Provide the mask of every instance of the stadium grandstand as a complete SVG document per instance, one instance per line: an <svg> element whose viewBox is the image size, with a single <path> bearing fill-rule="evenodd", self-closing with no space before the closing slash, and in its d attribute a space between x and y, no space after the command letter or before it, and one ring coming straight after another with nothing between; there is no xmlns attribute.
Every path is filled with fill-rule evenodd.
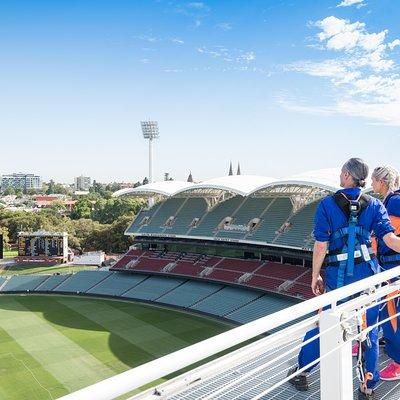
<svg viewBox="0 0 400 400"><path fill-rule="evenodd" d="M235 175L217 178L195 184L186 182L166 181L118 191L113 196L136 196L153 198L152 206L143 208L125 232L134 238L134 246L111 268L115 271L189 278L198 281L205 281L257 290L302 299L310 298L312 294L309 287L311 258L313 243L313 220L316 208L320 200L338 189L337 177L339 172L334 169L326 169L302 174L279 180L269 177L242 175Z"/></svg>
<svg viewBox="0 0 400 400"><path fill-rule="evenodd" d="M156 276L148 274L123 274L111 271L81 271L74 274L58 275L18 275L5 278L0 277L0 294L7 294L69 294L102 297L109 297L155 304L177 308L226 320L235 324L241 324L254 320L274 311L281 310L298 302L289 298L271 296L259 290L246 289L233 287L222 283L212 283L194 280L182 277L176 277Z"/></svg>

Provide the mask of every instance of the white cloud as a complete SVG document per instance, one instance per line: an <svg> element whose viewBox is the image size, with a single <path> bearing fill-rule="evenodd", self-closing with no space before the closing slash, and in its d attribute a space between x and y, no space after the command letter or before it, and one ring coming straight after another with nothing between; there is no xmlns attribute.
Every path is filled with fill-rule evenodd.
<svg viewBox="0 0 400 400"><path fill-rule="evenodd" d="M180 44L184 44L184 41L178 38L172 38L170 39L172 43Z"/></svg>
<svg viewBox="0 0 400 400"><path fill-rule="evenodd" d="M207 47L204 46L196 49L198 52L209 56L216 59L219 59L226 62L234 62L242 64L249 64L253 62L256 58L256 54L252 51L246 51L239 49L229 49L223 46L219 46Z"/></svg>
<svg viewBox="0 0 400 400"><path fill-rule="evenodd" d="M169 73L180 73L185 71L182 69L165 69L164 72Z"/></svg>
<svg viewBox="0 0 400 400"><path fill-rule="evenodd" d="M400 100L394 101L389 103L381 102L377 102L371 103L351 100L349 101L342 101L337 104L337 112L351 116L355 116L362 117L382 122L388 125L400 126L400 114L398 110L400 109Z"/></svg>
<svg viewBox="0 0 400 400"><path fill-rule="evenodd" d="M228 31L232 29L232 23L224 22L217 24L216 26L220 29L224 31Z"/></svg>
<svg viewBox="0 0 400 400"><path fill-rule="evenodd" d="M342 2L337 5L337 7L348 7L353 5L357 5L359 7L363 5L364 0L343 0Z"/></svg>
<svg viewBox="0 0 400 400"><path fill-rule="evenodd" d="M145 35L139 35L141 36L136 36L136 38L141 40L146 41L150 43L153 43L161 41L161 39L157 37L153 36Z"/></svg>
<svg viewBox="0 0 400 400"><path fill-rule="evenodd" d="M181 5L179 5L175 8L175 12L191 17L197 18L206 16L211 10L211 9L208 5L203 2L189 2L189 3Z"/></svg>
<svg viewBox="0 0 400 400"><path fill-rule="evenodd" d="M320 42L325 42L326 48L336 50L353 50L360 47L367 51L373 51L378 49L384 41L388 31L386 30L376 33L370 33L366 32L364 23L360 22L351 23L347 20L338 18L333 16L329 16L322 20L316 22L315 25L322 30L317 36Z"/></svg>
<svg viewBox="0 0 400 400"><path fill-rule="evenodd" d="M138 61L142 62L140 63L146 64L150 63L150 60L146 58L144 58Z"/></svg>
<svg viewBox="0 0 400 400"><path fill-rule="evenodd" d="M255 60L256 58L255 53L251 51L249 52L247 52L238 56L236 60L239 62L242 62L249 63Z"/></svg>
<svg viewBox="0 0 400 400"><path fill-rule="evenodd" d="M177 38L169 38L152 36L142 34L144 35L135 36L134 38L153 44L163 42L171 42L175 44L184 44L184 40ZM154 51L154 49L152 48L143 48L143 50L150 51Z"/></svg>
<svg viewBox="0 0 400 400"><path fill-rule="evenodd" d="M199 10L201 10L207 7L205 5L203 2L190 2L192 3L188 3L187 7Z"/></svg>
<svg viewBox="0 0 400 400"><path fill-rule="evenodd" d="M385 37L389 30L385 30L378 33L364 34L360 34L359 41L359 45L363 48L368 51L372 51L380 48L380 47L383 43L385 39Z"/></svg>
<svg viewBox="0 0 400 400"><path fill-rule="evenodd" d="M389 49L392 50L397 46L400 46L400 41L399 39L395 39L395 40L389 43L388 44Z"/></svg>
<svg viewBox="0 0 400 400"><path fill-rule="evenodd" d="M358 71L353 71L349 70L343 62L333 59L329 59L319 63L315 62L301 62L295 63L290 65L288 69L294 71L305 73L312 76L322 77L326 77L331 78L332 83L336 85L343 83L349 82L361 76L361 73Z"/></svg>
<svg viewBox="0 0 400 400"><path fill-rule="evenodd" d="M318 62L310 61L297 62L287 66L287 70L306 74L312 76L325 78L331 85L334 102L326 107L298 104L292 100L282 99L278 102L286 108L299 112L314 112L320 115L331 115L336 113L373 119L382 123L400 126L400 75L395 71L399 68L390 56L390 51L400 44L400 40L396 39L391 42L386 42L387 30L373 33L367 32L365 24L359 21L352 23L347 20L331 16L312 24L321 30L317 35L318 43L323 46L323 51L332 51L339 56Z"/></svg>
<svg viewBox="0 0 400 400"><path fill-rule="evenodd" d="M314 25L318 27L323 31L318 34L318 38L322 41L332 38L333 36L347 32L352 32L364 28L365 24L358 22L352 24L347 20L338 18L333 16L330 16L316 22Z"/></svg>

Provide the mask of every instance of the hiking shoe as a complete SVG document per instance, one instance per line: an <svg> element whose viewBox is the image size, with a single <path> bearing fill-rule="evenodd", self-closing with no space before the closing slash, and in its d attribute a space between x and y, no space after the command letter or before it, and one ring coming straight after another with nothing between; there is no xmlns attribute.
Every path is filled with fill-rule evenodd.
<svg viewBox="0 0 400 400"><path fill-rule="evenodd" d="M353 357L357 357L358 356L359 348L359 342L357 341L353 344L352 349L352 355Z"/></svg>
<svg viewBox="0 0 400 400"><path fill-rule="evenodd" d="M358 390L358 400L375 400L374 391L372 391L368 393L366 393L360 390L360 387Z"/></svg>
<svg viewBox="0 0 400 400"><path fill-rule="evenodd" d="M393 361L386 367L382 370L380 372L380 376L381 380L388 381L400 380L400 364L397 363Z"/></svg>
<svg viewBox="0 0 400 400"><path fill-rule="evenodd" d="M310 388L309 387L307 380L307 376L303 373L301 373L289 379L289 383L294 386L296 390L301 391L306 391ZM295 366L290 369L289 370L287 376L289 376L296 372L298 368L299 367Z"/></svg>

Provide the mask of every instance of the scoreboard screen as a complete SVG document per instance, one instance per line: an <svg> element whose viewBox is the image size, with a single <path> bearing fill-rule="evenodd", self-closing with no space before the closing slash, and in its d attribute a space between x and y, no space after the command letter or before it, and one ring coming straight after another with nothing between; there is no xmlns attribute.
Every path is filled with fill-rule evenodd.
<svg viewBox="0 0 400 400"><path fill-rule="evenodd" d="M47 257L63 256L63 249L64 249L62 236L20 236L18 240L18 255L21 256L49 256Z"/></svg>

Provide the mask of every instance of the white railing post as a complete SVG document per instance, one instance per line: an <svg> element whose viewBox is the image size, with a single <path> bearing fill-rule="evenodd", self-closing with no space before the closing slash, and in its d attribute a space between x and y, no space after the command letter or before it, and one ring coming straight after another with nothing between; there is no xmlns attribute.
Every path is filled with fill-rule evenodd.
<svg viewBox="0 0 400 400"><path fill-rule="evenodd" d="M342 313L336 309L330 309L323 312L320 317L320 330L323 334L320 338L320 353L322 358L320 366L321 400L353 400L353 379L352 366L351 339L345 342L344 337L344 331L341 322ZM338 347L338 349L325 357L323 356Z"/></svg>

